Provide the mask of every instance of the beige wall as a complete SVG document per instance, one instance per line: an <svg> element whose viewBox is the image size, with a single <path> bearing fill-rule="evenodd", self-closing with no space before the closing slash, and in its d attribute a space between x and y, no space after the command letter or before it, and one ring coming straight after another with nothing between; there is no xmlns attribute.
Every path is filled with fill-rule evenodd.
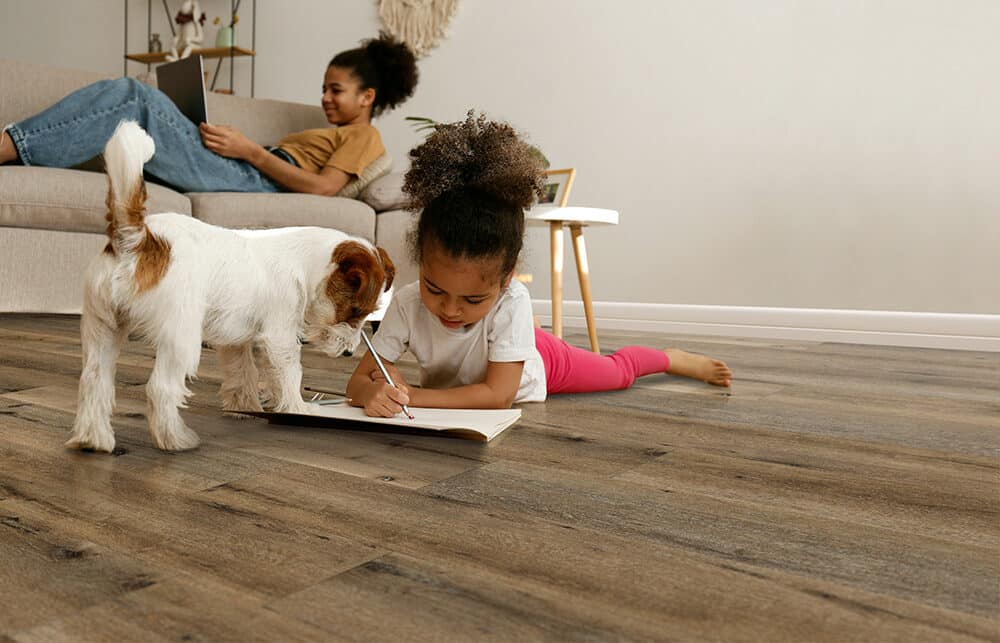
<svg viewBox="0 0 1000 643"><path fill-rule="evenodd" d="M398 168L405 165L405 152L420 139L402 120L407 114L457 120L471 106L512 122L544 150L555 166L578 169L572 204L618 208L622 224L588 233L595 300L620 302L1000 314L1000 184L995 180L1000 163L1000 44L1000 4L990 0L884 0L776 0L768 2L651 0L616 3L592 0L510 1L463 0L447 41L421 63L422 81L415 98L379 123ZM378 30L373 1L258 0L256 95L305 102L317 101L321 75L330 56ZM0 55L120 74L122 3L114 0L1 0ZM529 235L525 267L535 274L534 297L548 299L547 238L540 228ZM132 43L145 40L145 2L131 1ZM248 92L245 60L237 73L237 90ZM229 2L205 2L210 18ZM573 278L569 278L566 298L579 298ZM241 25L250 26L248 0Z"/></svg>

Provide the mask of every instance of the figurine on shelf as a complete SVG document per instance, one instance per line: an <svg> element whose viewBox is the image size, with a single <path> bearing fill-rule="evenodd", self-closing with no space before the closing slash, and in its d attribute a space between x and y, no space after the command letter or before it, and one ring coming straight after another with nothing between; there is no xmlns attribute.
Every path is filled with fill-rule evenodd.
<svg viewBox="0 0 1000 643"><path fill-rule="evenodd" d="M178 27L170 52L166 56L167 61L173 61L190 56L193 47L202 43L204 37L203 26L207 15L202 11L198 0L185 0L175 19Z"/></svg>

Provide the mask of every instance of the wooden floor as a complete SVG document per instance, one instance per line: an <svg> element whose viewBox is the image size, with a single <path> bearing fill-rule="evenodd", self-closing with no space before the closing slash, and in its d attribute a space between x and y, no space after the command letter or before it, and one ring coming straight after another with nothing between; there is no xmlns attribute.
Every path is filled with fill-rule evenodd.
<svg viewBox="0 0 1000 643"><path fill-rule="evenodd" d="M159 640L574 640L923 641L1000 639L1000 354L829 344L673 337L668 343L726 359L738 377L731 392L665 376L648 377L630 391L556 398L525 407L522 421L489 445L439 437L288 427L225 417L218 411L216 356L206 349L186 420L204 439L197 451L171 455L153 449L145 427L143 386L152 366L149 347L132 342L118 368L117 451L111 456L64 450L73 415L80 362L77 317L6 315L0 326L0 641ZM306 349L306 384L342 390L357 358L332 360ZM601 333L605 349L632 343L668 344L665 336ZM585 346L585 334L570 334L571 341Z"/></svg>

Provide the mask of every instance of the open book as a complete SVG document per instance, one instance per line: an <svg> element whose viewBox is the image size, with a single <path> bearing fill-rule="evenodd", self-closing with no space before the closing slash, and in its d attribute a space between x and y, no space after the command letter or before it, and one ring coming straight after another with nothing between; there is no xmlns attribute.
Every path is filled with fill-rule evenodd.
<svg viewBox="0 0 1000 643"><path fill-rule="evenodd" d="M343 427L348 429L350 424L363 424L370 429L374 425L385 425L386 430L392 431L396 427L407 432L414 430L434 432L444 435L484 441L489 441L520 419L521 409L479 410L451 409L439 409L411 407L412 420L401 414L392 418L366 417L363 408L327 402L325 403L309 403L309 413L299 413L240 411L246 414L264 418L273 423L293 425Z"/></svg>

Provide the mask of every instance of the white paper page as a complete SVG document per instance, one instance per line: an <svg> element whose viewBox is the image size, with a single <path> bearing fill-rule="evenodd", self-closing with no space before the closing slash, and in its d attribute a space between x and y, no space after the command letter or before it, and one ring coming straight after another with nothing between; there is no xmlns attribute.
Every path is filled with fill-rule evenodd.
<svg viewBox="0 0 1000 643"><path fill-rule="evenodd" d="M310 415L314 416L368 423L391 425L409 428L443 431L471 431L480 434L488 440L494 437L521 417L521 409L474 410L409 407L414 419L410 419L401 414L391 418L368 417L363 409L346 405L326 405L310 404ZM266 417L269 413L255 413L255 415ZM297 415L291 414L275 413L272 415Z"/></svg>

